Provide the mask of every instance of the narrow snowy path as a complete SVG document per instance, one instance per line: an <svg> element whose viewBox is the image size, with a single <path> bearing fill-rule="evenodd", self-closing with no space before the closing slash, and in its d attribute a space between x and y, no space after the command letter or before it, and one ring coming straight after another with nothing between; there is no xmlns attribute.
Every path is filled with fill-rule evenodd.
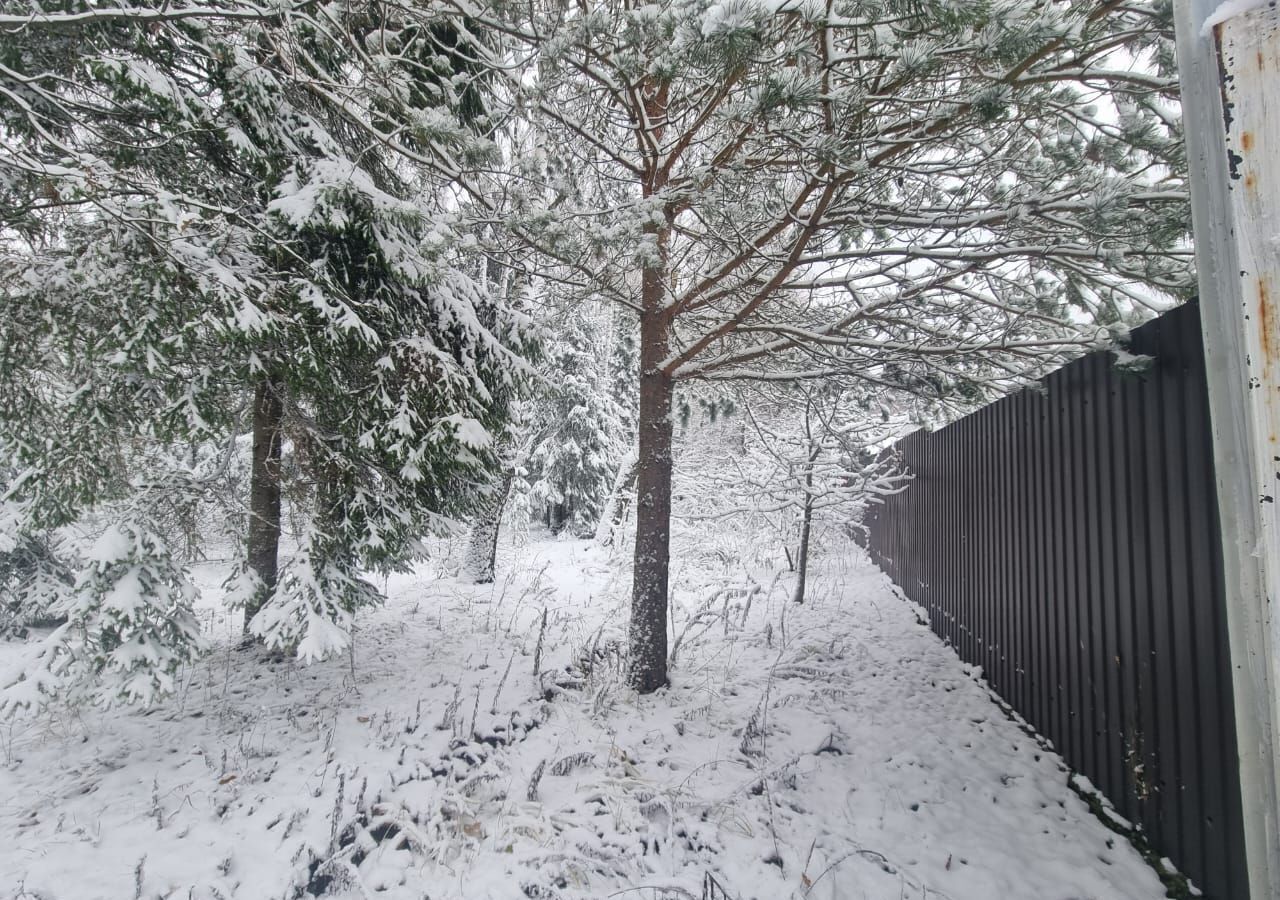
<svg viewBox="0 0 1280 900"><path fill-rule="evenodd" d="M617 648L624 632L626 577L599 549L558 540L524 546L495 586L472 587L427 572L391 579L389 607L369 617L353 657L307 668L230 650L235 623L209 612L219 649L188 675L181 695L151 710L61 711L51 720L0 726L0 897L56 900L151 898L283 898L324 890L331 896L405 898L703 898L709 877L731 898L1133 900L1165 896L1157 878L1129 845L1102 825L1070 789L1061 763L1001 713L981 685L894 594L884 576L852 552L823 565L804 607L789 605L786 579L686 570L677 576L676 633L681 636L672 689L639 699L623 687ZM0 643L0 665L16 647Z"/></svg>

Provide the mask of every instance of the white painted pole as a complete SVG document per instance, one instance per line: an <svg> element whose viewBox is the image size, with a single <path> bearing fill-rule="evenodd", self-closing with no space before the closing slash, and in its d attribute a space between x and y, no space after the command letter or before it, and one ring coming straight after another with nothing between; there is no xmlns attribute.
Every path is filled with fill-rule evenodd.
<svg viewBox="0 0 1280 900"><path fill-rule="evenodd" d="M1176 0L1175 10L1200 292L1218 487L1245 836L1251 900L1280 900L1280 771L1277 754L1280 745L1280 555L1280 10L1274 0Z"/></svg>

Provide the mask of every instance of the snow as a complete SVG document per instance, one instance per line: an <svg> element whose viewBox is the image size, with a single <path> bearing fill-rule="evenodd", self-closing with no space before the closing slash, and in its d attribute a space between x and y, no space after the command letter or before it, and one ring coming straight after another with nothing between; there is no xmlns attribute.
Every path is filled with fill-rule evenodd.
<svg viewBox="0 0 1280 900"><path fill-rule="evenodd" d="M730 33L751 27L762 10L762 4L757 4L742 2L720 2L712 5L707 11L703 20L702 33L705 38L724 33Z"/></svg>
<svg viewBox="0 0 1280 900"><path fill-rule="evenodd" d="M454 427L457 439L462 445L475 449L485 449L492 445L492 437L480 422L476 419L458 414L443 417L442 422L450 423Z"/></svg>
<svg viewBox="0 0 1280 900"><path fill-rule="evenodd" d="M141 580L141 571L135 567L123 573L114 583L102 600L102 604L105 609L127 616L134 614L145 605L144 597L146 592Z"/></svg>
<svg viewBox="0 0 1280 900"><path fill-rule="evenodd" d="M102 569L110 564L127 558L134 548L134 542L131 536L123 529L117 526L108 526L87 552L86 557L87 561L99 563Z"/></svg>
<svg viewBox="0 0 1280 900"><path fill-rule="evenodd" d="M739 560L716 571L680 558L673 574L676 635L683 635L670 689L641 698L624 687L617 652L626 627L629 578L625 562L590 542L546 539L504 550L495 584L475 587L451 576L451 555L387 581L388 605L360 620L351 655L309 666L236 648L241 623L219 607L201 610L215 651L182 674L174 697L144 709L62 710L0 731L0 897L90 900L136 897L276 899L303 895L307 885L341 898L598 898L610 896L701 897L708 877L734 898L1068 898L1141 900L1165 895L1155 874L1129 845L1089 812L1058 758L1001 711L980 679L939 642L882 575L851 546L823 556L803 607L790 604L790 575ZM222 564L207 564L196 573L210 598L227 575ZM0 668L18 660L24 644L0 644Z"/></svg>
<svg viewBox="0 0 1280 900"><path fill-rule="evenodd" d="M720 0L709 6L703 16L701 31L704 39L727 33L754 28L762 18L786 11L799 12L813 18L826 12L819 4L804 2L796 3L791 0Z"/></svg>
<svg viewBox="0 0 1280 900"><path fill-rule="evenodd" d="M1276 0L1222 0L1204 21L1201 28L1201 37L1208 37L1215 26L1242 14L1274 4Z"/></svg>

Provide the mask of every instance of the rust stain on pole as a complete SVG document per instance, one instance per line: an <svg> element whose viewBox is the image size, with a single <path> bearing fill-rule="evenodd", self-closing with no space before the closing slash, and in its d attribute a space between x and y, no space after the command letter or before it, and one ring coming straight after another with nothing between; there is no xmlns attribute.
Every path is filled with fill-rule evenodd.
<svg viewBox="0 0 1280 900"><path fill-rule="evenodd" d="M1274 9L1256 9L1226 20L1217 27L1219 71L1226 117L1226 141L1231 181L1227 196L1236 247L1242 298L1256 318L1252 329L1246 328L1244 335L1248 361L1251 405L1259 443L1255 459L1255 486L1261 495L1271 495L1277 474L1272 463L1280 425L1280 307L1280 227L1280 100L1274 60L1280 58L1280 18ZM1270 509L1265 514L1262 547L1273 567L1280 563L1280 516ZM1272 576L1271 591L1280 591L1280 566ZM1280 628L1273 622L1272 638L1280 645ZM1271 672L1280 682L1280 672Z"/></svg>
<svg viewBox="0 0 1280 900"><path fill-rule="evenodd" d="M1269 371L1274 355L1274 349L1271 337L1272 324L1265 282L1259 279L1258 284L1259 299L1257 309L1259 321L1258 328L1259 338L1264 364L1264 370Z"/></svg>
<svg viewBox="0 0 1280 900"><path fill-rule="evenodd" d="M1280 309L1273 305L1280 301L1280 0L1174 0L1186 135L1191 170L1196 252L1206 323L1204 331L1224 561L1226 618L1232 665L1249 900L1280 898L1280 612L1280 505L1275 502L1280 477ZM1234 889L1223 896L1242 899L1247 893Z"/></svg>
<svg viewBox="0 0 1280 900"><path fill-rule="evenodd" d="M1277 324L1277 311L1272 308L1272 300L1265 275L1257 278L1258 337L1263 360L1264 383L1276 390L1280 390L1280 384L1272 377L1273 365L1277 360L1276 352L1280 347L1275 331ZM1273 425L1269 433L1269 440L1273 443L1277 442L1276 429Z"/></svg>

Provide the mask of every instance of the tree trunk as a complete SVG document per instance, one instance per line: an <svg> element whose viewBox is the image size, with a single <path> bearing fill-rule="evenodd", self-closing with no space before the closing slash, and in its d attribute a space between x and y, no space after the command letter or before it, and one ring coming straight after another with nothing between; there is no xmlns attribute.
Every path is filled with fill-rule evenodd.
<svg viewBox="0 0 1280 900"><path fill-rule="evenodd" d="M651 310L646 302L646 313L641 316L640 383L638 418L638 459L636 473L636 535L634 557L633 596L629 636L632 686L643 694L667 685L667 630L673 430L671 416L673 380L661 367L669 352L669 319L660 308ZM661 298L661 274L651 269L644 270L644 292L656 291Z"/></svg>
<svg viewBox="0 0 1280 900"><path fill-rule="evenodd" d="M608 547L613 544L615 531L625 518L627 505L625 496L632 488L635 482L638 456L635 448L629 452L620 465L609 498L602 511L596 529L594 539L599 546Z"/></svg>
<svg viewBox="0 0 1280 900"><path fill-rule="evenodd" d="M253 413L253 438L250 493L250 510L247 552L248 564L261 581L261 589L245 608L244 631L248 633L251 620L275 591L278 573L278 555L281 527L281 430L283 415L282 386L270 376L264 376L255 389Z"/></svg>
<svg viewBox="0 0 1280 900"><path fill-rule="evenodd" d="M549 529L553 535L559 535L564 527L567 516L566 511L566 504L559 502L552 502L547 504L547 511L546 518Z"/></svg>
<svg viewBox="0 0 1280 900"><path fill-rule="evenodd" d="M496 550L500 529L501 519L514 477L514 467L504 462L502 473L493 491L483 502L470 532L463 570L474 584L488 584L494 582L496 565Z"/></svg>
<svg viewBox="0 0 1280 900"><path fill-rule="evenodd" d="M665 225L655 222L644 225L644 232L654 238L656 258L647 262L642 271L639 362L640 376L637 430L636 535L634 554L633 593L629 637L631 685L643 695L667 685L667 636L673 425L671 417L673 378L664 368L670 353L671 310L666 301L666 284L669 273L668 245L676 212L670 202L664 208ZM660 146L665 132L669 85L658 79L647 79L643 89L643 118L652 137L652 146ZM648 199L661 195L669 173L658 156L647 154L641 194Z"/></svg>
<svg viewBox="0 0 1280 900"><path fill-rule="evenodd" d="M792 601L799 604L804 602L807 583L807 574L813 507L813 469L821 448L813 446L810 432L809 409L806 405L806 418L805 422L806 434L809 435L810 447L805 473L801 531L796 563L797 579Z"/></svg>
<svg viewBox="0 0 1280 900"><path fill-rule="evenodd" d="M805 597L813 505L811 494L806 494L803 507L801 531L796 563L797 579L793 596L793 602L799 604L804 602ZM812 484L812 478L811 474L806 477L806 483L810 488Z"/></svg>

